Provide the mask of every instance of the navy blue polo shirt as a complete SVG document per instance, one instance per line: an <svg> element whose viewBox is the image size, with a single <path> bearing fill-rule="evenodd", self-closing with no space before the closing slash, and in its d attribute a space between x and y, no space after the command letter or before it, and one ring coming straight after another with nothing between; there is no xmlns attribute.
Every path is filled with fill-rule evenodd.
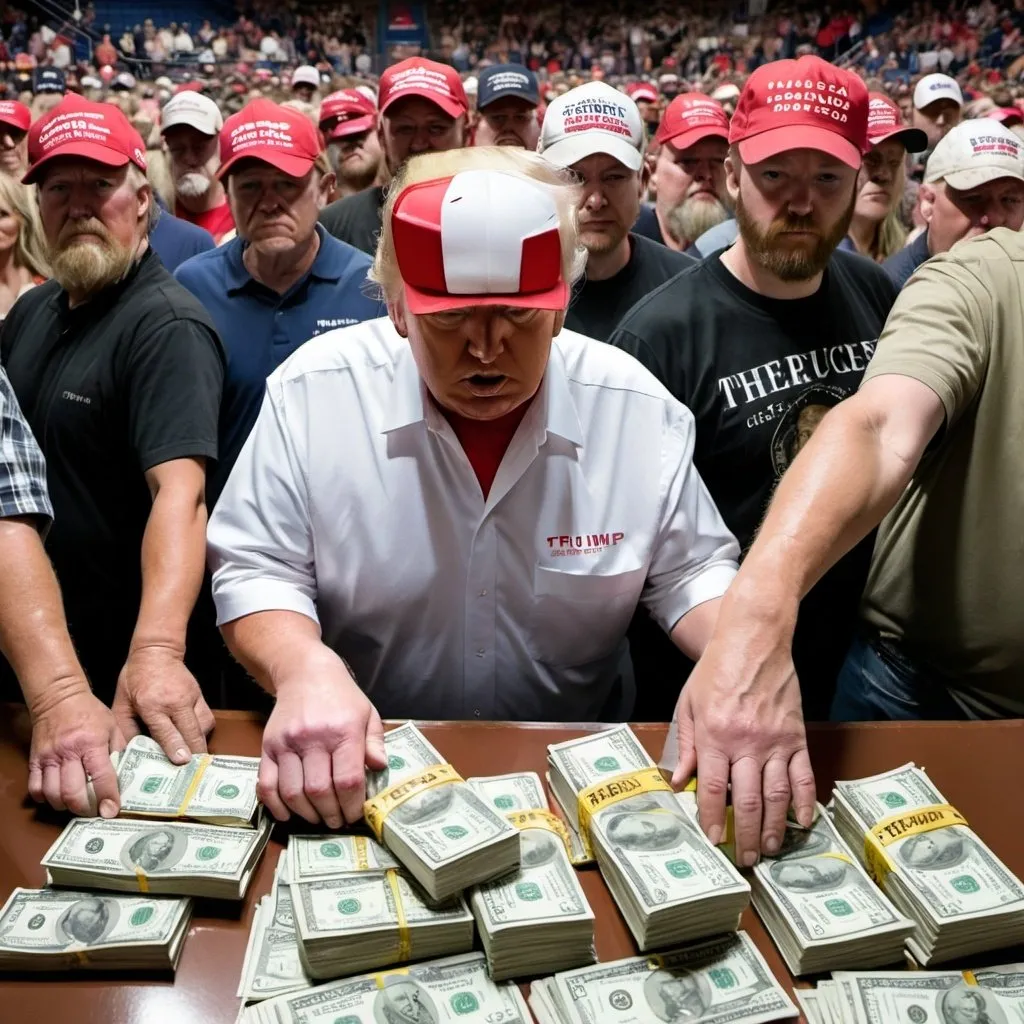
<svg viewBox="0 0 1024 1024"><path fill-rule="evenodd" d="M267 377L304 342L321 333L384 315L384 305L361 291L372 261L365 253L330 236L318 225L320 247L309 273L282 296L253 279L243 264L244 241L240 238L187 260L174 273L178 281L198 298L213 319L228 357L219 424L218 461L208 476L208 505L215 503L261 409Z"/></svg>

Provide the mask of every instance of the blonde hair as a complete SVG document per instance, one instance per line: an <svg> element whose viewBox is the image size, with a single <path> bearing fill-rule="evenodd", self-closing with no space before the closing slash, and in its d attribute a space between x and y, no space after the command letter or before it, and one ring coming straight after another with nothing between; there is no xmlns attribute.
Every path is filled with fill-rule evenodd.
<svg viewBox="0 0 1024 1024"><path fill-rule="evenodd" d="M126 180L132 189L136 191L144 187L148 187L150 191L150 197L145 228L147 235L151 232L161 214L157 201L157 195L146 173L133 163L129 163L127 167Z"/></svg>
<svg viewBox="0 0 1024 1024"><path fill-rule="evenodd" d="M873 253L871 254L876 261L882 262L905 246L907 237L907 230L901 221L899 206L899 199L895 207L888 213L877 229Z"/></svg>
<svg viewBox="0 0 1024 1024"><path fill-rule="evenodd" d="M554 201L558 214L563 279L571 285L581 276L586 265L587 251L580 245L577 209L582 191L566 171L556 168L538 154L513 147L474 147L424 154L408 160L391 182L382 214L382 228L369 278L380 286L386 300L393 300L401 293L402 281L398 266L390 220L398 197L407 186L431 180L447 178L465 171L476 170L498 171L535 182L545 187Z"/></svg>
<svg viewBox="0 0 1024 1024"><path fill-rule="evenodd" d="M151 148L146 151L147 177L155 193L172 212L175 201L175 196L173 179L170 171L168 155L163 149Z"/></svg>
<svg viewBox="0 0 1024 1024"><path fill-rule="evenodd" d="M14 178L0 173L0 206L13 212L20 225L14 256L15 265L27 269L34 275L50 278L51 273L46 254L45 240L37 206L32 197L33 187L23 185Z"/></svg>

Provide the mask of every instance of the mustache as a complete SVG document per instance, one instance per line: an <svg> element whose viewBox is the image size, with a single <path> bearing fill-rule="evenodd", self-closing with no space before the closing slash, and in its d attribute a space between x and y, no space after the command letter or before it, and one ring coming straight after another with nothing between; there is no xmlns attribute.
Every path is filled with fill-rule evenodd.
<svg viewBox="0 0 1024 1024"><path fill-rule="evenodd" d="M766 233L766 239L774 239L788 232L808 232L820 237L821 231L812 216L787 215L773 220Z"/></svg>
<svg viewBox="0 0 1024 1024"><path fill-rule="evenodd" d="M100 237L105 244L109 245L111 241L111 236L101 221L92 217L80 220L68 221L59 233L57 241L58 246L63 246L71 239L80 234L90 234Z"/></svg>

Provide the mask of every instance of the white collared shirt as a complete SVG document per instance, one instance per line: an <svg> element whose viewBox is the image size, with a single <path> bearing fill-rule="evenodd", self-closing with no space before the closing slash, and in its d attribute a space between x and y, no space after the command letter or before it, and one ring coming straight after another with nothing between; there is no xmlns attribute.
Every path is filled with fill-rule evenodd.
<svg viewBox="0 0 1024 1024"><path fill-rule="evenodd" d="M385 718L587 721L597 718L619 676L625 633L639 599L666 631L697 604L722 596L735 574L739 550L692 463L695 431L692 415L636 360L617 349L564 329L554 340L541 388L510 443L486 499L454 431L426 393L407 341L383 318L325 334L306 343L269 378L262 410L209 523L209 547L219 625L262 610L292 610L320 622L323 640L349 663L358 682Z"/></svg>

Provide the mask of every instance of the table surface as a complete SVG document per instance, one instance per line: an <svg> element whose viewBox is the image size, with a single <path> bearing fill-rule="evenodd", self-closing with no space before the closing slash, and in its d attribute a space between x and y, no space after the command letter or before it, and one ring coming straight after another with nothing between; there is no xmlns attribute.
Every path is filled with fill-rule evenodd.
<svg viewBox="0 0 1024 1024"><path fill-rule="evenodd" d="M131 976L76 975L58 979L0 980L0 1023L67 1021L79 1024L232 1024L239 1006L235 996L254 904L271 886L274 866L288 836L278 827L242 904L236 909L198 905L175 979L139 980ZM1024 876L1024 836L1015 814L1008 814L1006 797L1024 777L1024 721L974 723L891 723L809 726L809 741L821 802L828 801L834 781L875 774L911 760L925 767L942 792L1018 876ZM13 710L0 708L0 896L5 898L15 886L40 887L45 881L39 862L62 828L67 816L36 808L25 798L26 754L24 721ZM464 776L531 770L544 774L546 746L605 726L475 723L423 723L424 733ZM608 961L637 954L633 941L596 868L579 873L596 915L598 959ZM262 720L245 712L218 712L211 752L259 755ZM747 910L743 922L780 982L792 988L789 973L753 911ZM654 759L659 758L667 726L644 724L633 728ZM1018 951L987 956L986 963L1008 962L1021 957Z"/></svg>

